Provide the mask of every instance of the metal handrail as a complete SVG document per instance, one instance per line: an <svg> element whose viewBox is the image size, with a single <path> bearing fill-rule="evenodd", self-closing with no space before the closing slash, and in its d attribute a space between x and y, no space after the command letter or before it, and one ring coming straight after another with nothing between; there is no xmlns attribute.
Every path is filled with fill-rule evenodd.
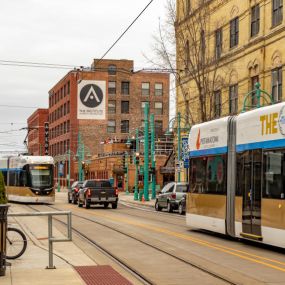
<svg viewBox="0 0 285 285"><path fill-rule="evenodd" d="M24 213L8 213L8 217L14 217L35 216L48 216L48 231L49 251L49 266L46 267L46 269L53 269L57 268L53 265L53 242L61 242L72 241L72 215L71 211L58 211L56 212L40 212L28 213L30 212ZM58 216L60 215L66 215L67 217L67 237L66 239L62 238L53 238L52 233L52 216Z"/></svg>

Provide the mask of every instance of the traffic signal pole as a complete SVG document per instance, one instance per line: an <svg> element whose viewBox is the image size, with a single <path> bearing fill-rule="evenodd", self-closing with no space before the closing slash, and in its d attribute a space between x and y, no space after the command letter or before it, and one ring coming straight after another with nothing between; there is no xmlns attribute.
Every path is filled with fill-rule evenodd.
<svg viewBox="0 0 285 285"><path fill-rule="evenodd" d="M145 201L149 201L149 184L148 186L149 180L149 121L148 117L149 113L149 102L145 103L144 114L144 197Z"/></svg>
<svg viewBox="0 0 285 285"><path fill-rule="evenodd" d="M155 199L156 197L156 181L155 164L155 136L154 119L154 114L151 114L150 117L151 135L151 158L152 176L152 194L151 199Z"/></svg>

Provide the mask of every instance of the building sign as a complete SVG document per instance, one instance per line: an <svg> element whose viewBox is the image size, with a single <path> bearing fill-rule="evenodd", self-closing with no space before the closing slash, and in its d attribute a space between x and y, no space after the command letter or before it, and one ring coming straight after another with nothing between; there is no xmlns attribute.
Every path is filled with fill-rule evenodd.
<svg viewBox="0 0 285 285"><path fill-rule="evenodd" d="M45 155L49 155L49 124L50 123L46 122L44 124L44 153Z"/></svg>
<svg viewBox="0 0 285 285"><path fill-rule="evenodd" d="M58 174L61 178L64 174L64 165L61 161L58 165Z"/></svg>
<svg viewBox="0 0 285 285"><path fill-rule="evenodd" d="M183 167L185 168L189 168L189 152L188 139L187 137L183 137L182 140L182 159L184 163Z"/></svg>
<svg viewBox="0 0 285 285"><path fill-rule="evenodd" d="M77 119L85 119L104 120L106 113L106 82L104 81L86 80L82 80L78 85L78 98L77 103L78 101Z"/></svg>

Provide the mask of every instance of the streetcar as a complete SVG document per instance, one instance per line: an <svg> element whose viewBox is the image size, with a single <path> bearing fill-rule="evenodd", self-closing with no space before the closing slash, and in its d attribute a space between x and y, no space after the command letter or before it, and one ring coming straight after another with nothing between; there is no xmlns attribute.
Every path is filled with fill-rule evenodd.
<svg viewBox="0 0 285 285"><path fill-rule="evenodd" d="M20 155L16 156L0 157L0 170L3 174L5 182L8 200L12 202L35 203L53 203L55 199L55 191L53 185L54 162L52 157L48 156L33 156Z"/></svg>
<svg viewBox="0 0 285 285"><path fill-rule="evenodd" d="M285 103L280 103L242 113L236 116L230 116L199 124L192 127L189 134L189 151L190 161L189 176L190 191L187 195L186 216L186 222L188 226L228 235L237 238L248 239L280 247L285 247Z"/></svg>

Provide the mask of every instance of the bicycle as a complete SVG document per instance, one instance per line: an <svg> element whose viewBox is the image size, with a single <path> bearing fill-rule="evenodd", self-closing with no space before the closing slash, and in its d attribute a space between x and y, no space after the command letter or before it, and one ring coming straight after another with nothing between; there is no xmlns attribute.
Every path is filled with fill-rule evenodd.
<svg viewBox="0 0 285 285"><path fill-rule="evenodd" d="M25 235L22 231L17 228L12 227L8 227L7 230L6 239L7 241L6 246L7 244L6 253L6 258L9 259L14 259L18 258L23 255L26 250L27 246L27 239Z"/></svg>

